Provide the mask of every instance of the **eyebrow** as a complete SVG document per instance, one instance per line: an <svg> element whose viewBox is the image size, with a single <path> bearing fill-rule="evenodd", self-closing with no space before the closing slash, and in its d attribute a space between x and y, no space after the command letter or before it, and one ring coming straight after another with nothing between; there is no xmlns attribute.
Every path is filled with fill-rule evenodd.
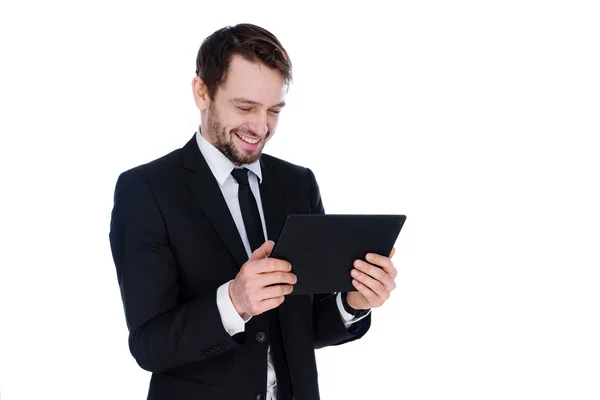
<svg viewBox="0 0 600 400"><path fill-rule="evenodd" d="M241 103L251 105L259 106L263 106L263 104L259 102L244 98L240 97L231 100L231 102ZM282 102L271 107L284 107L286 103L284 102L286 101L282 101Z"/></svg>

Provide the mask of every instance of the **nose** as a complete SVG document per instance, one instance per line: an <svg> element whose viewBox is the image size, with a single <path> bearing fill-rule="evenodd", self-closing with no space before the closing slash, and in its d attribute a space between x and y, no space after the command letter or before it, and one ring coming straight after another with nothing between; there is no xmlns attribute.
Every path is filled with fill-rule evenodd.
<svg viewBox="0 0 600 400"><path fill-rule="evenodd" d="M251 128L253 132L254 132L261 137L267 136L266 135L268 131L267 118L267 117L266 113L257 113L254 117L251 123Z"/></svg>

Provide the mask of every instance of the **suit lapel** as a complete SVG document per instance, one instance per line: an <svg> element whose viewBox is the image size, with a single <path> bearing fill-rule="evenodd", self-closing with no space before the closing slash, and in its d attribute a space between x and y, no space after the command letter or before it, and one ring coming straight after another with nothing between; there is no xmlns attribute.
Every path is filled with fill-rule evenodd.
<svg viewBox="0 0 600 400"><path fill-rule="evenodd" d="M195 136L183 147L183 167L193 172L188 182L189 187L196 200L225 244L239 268L246 262L248 258L234 221L223 197L220 187L198 147ZM261 157L262 182L260 186L261 199L268 239L275 241L277 240L287 216L286 211L283 192L277 180L277 173Z"/></svg>
<svg viewBox="0 0 600 400"><path fill-rule="evenodd" d="M217 181L216 180L198 147L195 136L183 147L183 167L193 172L188 182L188 186L195 198L203 210L205 214L225 244L239 269L248 259L247 254L240 236Z"/></svg>

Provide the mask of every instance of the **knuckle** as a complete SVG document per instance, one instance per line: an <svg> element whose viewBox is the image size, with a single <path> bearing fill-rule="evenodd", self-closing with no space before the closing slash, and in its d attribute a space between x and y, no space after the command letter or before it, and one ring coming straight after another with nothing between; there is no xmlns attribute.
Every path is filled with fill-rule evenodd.
<svg viewBox="0 0 600 400"><path fill-rule="evenodd" d="M279 260L275 259L269 259L269 264L268 266L270 270L277 270L278 268Z"/></svg>
<svg viewBox="0 0 600 400"><path fill-rule="evenodd" d="M383 275L386 274L380 269L382 268L374 267L373 265L369 271L369 273L374 279L381 280Z"/></svg>
<svg viewBox="0 0 600 400"><path fill-rule="evenodd" d="M286 280L286 273L284 272L278 272L277 276L278 282L285 282Z"/></svg>

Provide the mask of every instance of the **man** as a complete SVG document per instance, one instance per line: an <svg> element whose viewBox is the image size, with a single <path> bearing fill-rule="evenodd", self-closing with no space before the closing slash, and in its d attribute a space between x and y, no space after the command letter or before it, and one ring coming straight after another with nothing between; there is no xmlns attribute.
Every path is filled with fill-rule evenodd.
<svg viewBox="0 0 600 400"><path fill-rule="evenodd" d="M242 24L216 31L201 44L197 59L197 74L192 83L194 98L201 115L200 129L184 147L154 161L122 173L117 182L111 224L110 241L130 335L129 344L131 352L141 367L152 372L148 399L167 400L234 399L319 399L319 391L314 350L325 346L338 345L361 338L371 326L370 308L382 306L395 286L396 271L389 257L374 254L365 261L356 260L354 272L356 292L289 296L297 279L289 262L268 257L288 213L324 213L318 186L312 171L263 154L262 150L275 131L291 76L291 64L285 49L271 33L254 25Z"/></svg>

